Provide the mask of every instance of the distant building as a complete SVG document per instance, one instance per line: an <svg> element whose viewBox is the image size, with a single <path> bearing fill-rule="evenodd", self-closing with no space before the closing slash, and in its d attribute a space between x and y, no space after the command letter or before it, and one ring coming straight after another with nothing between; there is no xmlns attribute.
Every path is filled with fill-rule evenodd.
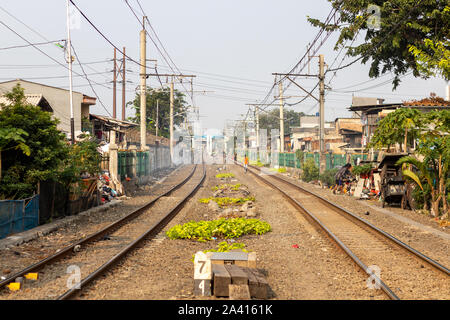
<svg viewBox="0 0 450 320"><path fill-rule="evenodd" d="M26 95L27 101L34 105L40 106L43 110L51 112L54 118L57 118L60 122L58 125L58 129L65 133L68 138L70 138L70 117L71 119L70 109L69 90L25 80L18 79L0 83L0 89L2 93L10 91L18 84L24 89ZM75 135L81 134L82 128L82 119L84 118L89 119L90 107L91 106L96 104L96 98L90 97L79 92L73 91L73 109L75 129ZM6 99L3 95L2 102Z"/></svg>
<svg viewBox="0 0 450 320"><path fill-rule="evenodd" d="M349 153L354 152L362 152L362 126L360 118L336 118L335 121L336 133L342 137L342 141L343 145L339 146L339 148Z"/></svg>
<svg viewBox="0 0 450 320"><path fill-rule="evenodd" d="M434 110L450 109L450 102L441 98L434 97L430 98L426 98L418 101L413 101L398 103L380 104L358 105L353 105L348 109L360 117L362 126L362 147L366 147L373 136L380 120L382 119L390 113L400 108L412 108L417 109L423 112L427 112Z"/></svg>
<svg viewBox="0 0 450 320"><path fill-rule="evenodd" d="M308 116L300 116L300 127L291 127L291 132L290 136L291 144L291 150L293 151L300 150L313 152L314 151L318 151L319 148L317 144L319 140L319 122L320 120L318 116L306 115ZM335 132L335 124L332 122L325 122L325 136L326 136Z"/></svg>

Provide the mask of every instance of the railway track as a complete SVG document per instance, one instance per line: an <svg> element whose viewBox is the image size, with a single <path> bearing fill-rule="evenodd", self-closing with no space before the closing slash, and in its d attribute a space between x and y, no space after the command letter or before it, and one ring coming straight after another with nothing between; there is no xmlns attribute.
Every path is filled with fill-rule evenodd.
<svg viewBox="0 0 450 320"><path fill-rule="evenodd" d="M368 287L380 289L391 299L450 299L450 270L442 265L349 211L302 187L273 174L261 175L257 167L249 166L249 172L268 185L281 193L293 206L306 215L307 219L318 227L354 261L368 276Z"/></svg>
<svg viewBox="0 0 450 320"><path fill-rule="evenodd" d="M4 291L0 298L29 299L69 299L75 297L94 280L111 268L145 240L155 236L176 214L199 188L206 177L205 165L200 171L196 164L185 179L171 187L140 208L134 211L97 232L66 247L54 254L15 273L6 279L0 282L0 289L18 277L22 277L28 273L40 271L38 281L27 283L25 290L8 294Z"/></svg>

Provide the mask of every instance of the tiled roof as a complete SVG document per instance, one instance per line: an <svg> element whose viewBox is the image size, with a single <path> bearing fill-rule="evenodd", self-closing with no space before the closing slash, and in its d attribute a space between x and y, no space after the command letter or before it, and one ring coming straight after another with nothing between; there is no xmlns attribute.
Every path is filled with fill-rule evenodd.
<svg viewBox="0 0 450 320"><path fill-rule="evenodd" d="M39 104L43 97L43 95L41 94L25 94L26 102L31 105L36 106ZM9 105L11 104L11 101L7 99L3 94L1 97L0 95L0 104Z"/></svg>
<svg viewBox="0 0 450 320"><path fill-rule="evenodd" d="M419 100L415 100L403 102L404 107L405 106L420 106L439 107L450 107L450 101L447 101L442 98L438 97L428 97L430 98L426 98Z"/></svg>

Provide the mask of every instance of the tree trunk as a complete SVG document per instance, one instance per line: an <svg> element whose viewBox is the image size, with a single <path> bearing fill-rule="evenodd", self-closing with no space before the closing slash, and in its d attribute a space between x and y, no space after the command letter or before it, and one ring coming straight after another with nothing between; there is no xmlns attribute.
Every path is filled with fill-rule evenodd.
<svg viewBox="0 0 450 320"><path fill-rule="evenodd" d="M433 201L432 200L431 209L431 213L432 217L438 217L439 215L439 210L440 196L437 200Z"/></svg>

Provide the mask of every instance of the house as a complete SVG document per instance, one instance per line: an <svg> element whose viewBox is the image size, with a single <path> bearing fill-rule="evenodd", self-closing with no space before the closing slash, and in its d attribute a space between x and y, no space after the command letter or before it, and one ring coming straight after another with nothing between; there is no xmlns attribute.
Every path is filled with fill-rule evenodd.
<svg viewBox="0 0 450 320"><path fill-rule="evenodd" d="M362 152L362 126L360 118L336 118L335 123L336 133L342 137L342 142L344 144L338 147L347 153Z"/></svg>
<svg viewBox="0 0 450 320"><path fill-rule="evenodd" d="M127 139L126 133L128 129L138 127L138 124L127 121L120 120L100 115L90 114L89 117L89 123L83 122L83 131L88 131L100 141L110 142L110 137L111 131L116 132L116 144L122 147L122 149L126 149L127 145Z"/></svg>
<svg viewBox="0 0 450 320"><path fill-rule="evenodd" d="M65 133L70 140L70 121L71 117L70 108L69 90L43 84L20 79L17 79L0 83L1 94L12 90L18 83L24 89L27 101L34 105L40 106L43 110L51 112L54 118L57 118L60 122L58 125L58 129ZM75 129L75 135L80 134L82 130L82 119L89 117L91 106L96 104L96 98L90 97L79 92L73 91L73 109Z"/></svg>
<svg viewBox="0 0 450 320"><path fill-rule="evenodd" d="M53 110L49 103L42 94L25 94L25 98L26 102L27 103L34 106L39 106L43 111L47 111L48 112L53 113ZM3 94L1 97L0 95L0 110L2 104L7 106L11 104L11 101L7 99Z"/></svg>
<svg viewBox="0 0 450 320"><path fill-rule="evenodd" d="M319 123L320 119L319 116L306 115L300 117L300 127L291 127L291 143L292 145L291 150L295 152L297 150L309 151L310 152L319 151ZM332 122L325 122L325 143L333 143L337 138L333 136L335 131L335 124Z"/></svg>
<svg viewBox="0 0 450 320"><path fill-rule="evenodd" d="M353 105L348 108L360 117L363 131L362 134L362 147L366 147L371 140L380 120L382 119L390 113L400 108L412 108L420 110L422 112L427 112L434 110L450 109L450 102L441 98L431 97L416 101L410 101L399 103L359 105Z"/></svg>

